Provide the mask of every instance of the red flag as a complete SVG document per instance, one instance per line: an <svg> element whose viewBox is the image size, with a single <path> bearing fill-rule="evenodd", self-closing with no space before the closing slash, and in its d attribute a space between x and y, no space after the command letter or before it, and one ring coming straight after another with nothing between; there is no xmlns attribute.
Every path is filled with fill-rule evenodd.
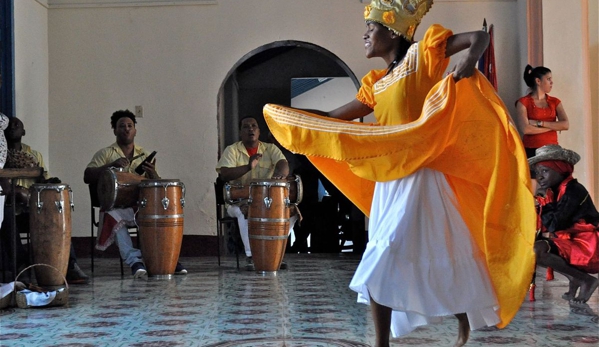
<svg viewBox="0 0 599 347"><path fill-rule="evenodd" d="M497 79L495 59L494 48L494 27L492 23L489 28L490 41L488 46L483 55L484 59L484 68L483 73L497 91L497 87L498 89L497 83Z"/></svg>

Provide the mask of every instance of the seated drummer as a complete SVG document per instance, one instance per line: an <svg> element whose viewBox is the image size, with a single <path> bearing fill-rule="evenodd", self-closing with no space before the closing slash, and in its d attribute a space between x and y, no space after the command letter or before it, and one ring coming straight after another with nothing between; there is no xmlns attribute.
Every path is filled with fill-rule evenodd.
<svg viewBox="0 0 599 347"><path fill-rule="evenodd" d="M151 162L143 162L148 154L142 147L135 145L134 140L136 133L136 117L130 110L121 110L113 113L111 117L111 124L117 142L96 152L84 172L84 182L88 184L96 184L102 172L110 167L121 168L130 173L135 173L135 168L143 163L145 177L149 179L160 179L155 167L155 159ZM133 277L138 278L147 274L140 250L133 247L127 227L135 227L135 212L132 207L121 209L115 209L108 211L101 211L99 219L99 234L97 238L96 249L103 251L116 241L121 257L127 265L131 267ZM175 275L183 275L188 272L178 261L175 271Z"/></svg>
<svg viewBox="0 0 599 347"><path fill-rule="evenodd" d="M567 277L569 281L569 291L562 296L566 300L578 303L586 303L599 285L599 280L588 273L599 273L599 214L586 188L572 177L574 166L581 157L573 151L565 149L558 145L546 145L536 150L536 155L528 159L531 169L535 171L538 185L536 196L538 215L538 225L541 233L534 245L538 265L551 268Z"/></svg>
<svg viewBox="0 0 599 347"><path fill-rule="evenodd" d="M40 180L32 179L20 179L16 180L15 197L16 206L14 210L16 215L17 247L16 251L17 255L17 268L24 266L28 263L28 257L24 247L20 240L19 233L29 233L29 215L28 204L30 195L29 191L29 187L37 182L42 183L61 183L60 179L54 177L48 178L48 173L45 167L43 158L40 152L33 149L28 145L22 142L22 138L26 133L23 122L19 119L15 117L10 119L9 123L4 133L7 142L8 152L6 160L5 168L17 168L42 167L44 171L43 176ZM68 268L66 277L68 284L84 284L89 283L89 278L78 266L72 242L71 245ZM10 244L9 240L12 209L10 205L10 200L7 199L5 207L5 218L2 224L2 228L0 232L2 236L2 242ZM5 184L4 194L9 195L13 187L8 180Z"/></svg>
<svg viewBox="0 0 599 347"><path fill-rule="evenodd" d="M239 123L240 141L226 147L216 167L219 177L222 181L245 186L249 186L251 179L282 179L287 177L289 173L289 168L287 160L279 148L274 144L259 141L260 130L256 119L251 117L243 117ZM244 211L247 215L247 201L244 200L227 206L227 213L231 216L237 218L241 237L247 258L246 270L254 270L248 232L248 223ZM297 219L297 215L290 217L290 234L293 230L293 226ZM280 269L285 269L287 265L283 262Z"/></svg>

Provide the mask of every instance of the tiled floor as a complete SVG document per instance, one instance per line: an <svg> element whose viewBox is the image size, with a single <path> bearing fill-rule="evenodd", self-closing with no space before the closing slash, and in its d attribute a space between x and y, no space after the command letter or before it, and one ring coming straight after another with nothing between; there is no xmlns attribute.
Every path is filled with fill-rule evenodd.
<svg viewBox="0 0 599 347"><path fill-rule="evenodd" d="M182 258L190 273L186 276L178 276L171 280L134 280L129 276L121 278L117 259L99 259L92 285L70 286L69 306L41 309L7 309L0 312L0 346L160 346L248 347L269 346L308 347L314 346L331 347L370 346L373 342L374 330L368 306L355 303L356 296L347 286L360 259L350 254L334 255L287 254L289 269L267 277L235 268L235 258L227 258L220 268L214 258ZM473 332L467 346L599 346L599 294L595 293L587 305L571 305L560 297L567 289L567 282L557 274L555 281L539 280L536 302L524 302L518 315L506 329L490 328ZM443 323L420 328L406 337L393 341L392 345L433 346L452 346L457 326L456 318L446 318ZM89 259L80 259L83 269L89 273ZM544 272L539 271L539 278L544 278Z"/></svg>

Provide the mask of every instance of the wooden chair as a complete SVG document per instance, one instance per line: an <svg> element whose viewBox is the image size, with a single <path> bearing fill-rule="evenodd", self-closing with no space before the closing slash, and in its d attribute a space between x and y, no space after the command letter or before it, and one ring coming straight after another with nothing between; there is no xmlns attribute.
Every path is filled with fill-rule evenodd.
<svg viewBox="0 0 599 347"><path fill-rule="evenodd" d="M95 228L97 230L99 226L99 221L100 205L98 196L97 191L97 186L94 184L89 184L88 186L90 195L91 205L90 209L91 213L91 223L90 227L91 231L90 246L91 268L91 272L94 273L94 255L96 239L98 235L99 231L94 232ZM128 227L129 234L137 237L137 246L139 247L138 227ZM123 260L119 255L121 274L121 276L124 276Z"/></svg>
<svg viewBox="0 0 599 347"><path fill-rule="evenodd" d="M220 243L222 238L226 242L224 236L223 225L230 226L233 228L236 235L239 234L239 230L236 218L227 215L225 203L223 193L224 182L218 177L214 183L216 203L217 236L217 250L218 264L220 267L221 261L221 247ZM237 243L235 238L234 244L237 266L239 270L239 252Z"/></svg>

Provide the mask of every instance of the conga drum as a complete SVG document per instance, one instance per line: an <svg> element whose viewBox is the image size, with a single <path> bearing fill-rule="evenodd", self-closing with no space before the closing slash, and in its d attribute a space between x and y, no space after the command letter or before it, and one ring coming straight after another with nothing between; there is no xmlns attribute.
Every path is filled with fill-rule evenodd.
<svg viewBox="0 0 599 347"><path fill-rule="evenodd" d="M59 286L64 285L64 277L67 273L71 242L71 213L74 208L72 189L66 184L39 184L34 184L29 188L30 192L29 206L31 247L34 263L40 263L50 265L60 272L56 272L47 267L35 267L35 274L39 286Z"/></svg>
<svg viewBox="0 0 599 347"><path fill-rule="evenodd" d="M282 261L288 236L290 212L289 205L289 184L286 180L264 179L262 180L253 180L250 184L250 194L248 216L248 231L253 260L256 271L260 273L276 272L279 268Z"/></svg>
<svg viewBox="0 0 599 347"><path fill-rule="evenodd" d="M296 174L287 177L286 180L290 185L289 192L289 197L290 203L297 205L300 204L303 198L303 188L302 181L300 176Z"/></svg>
<svg viewBox="0 0 599 347"><path fill-rule="evenodd" d="M126 208L135 206L139 195L139 183L146 178L134 173L125 172L120 168L111 167L101 173L98 179L97 187L99 204L103 210L108 211L117 208Z"/></svg>
<svg viewBox="0 0 599 347"><path fill-rule="evenodd" d="M223 187L223 193L224 201L230 204L249 199L250 195L250 187L245 185L233 183L225 183ZM301 177L297 174L293 174L284 179L289 185L289 199L292 204L300 204L303 197L303 189Z"/></svg>
<svg viewBox="0 0 599 347"><path fill-rule="evenodd" d="M140 245L148 275L157 278L171 278L175 271L180 252L183 237L184 215L183 210L185 202L185 185L178 180L158 179L149 179L139 183L139 194L137 220L139 235Z"/></svg>
<svg viewBox="0 0 599 347"><path fill-rule="evenodd" d="M245 200L249 199L249 186L247 186L240 184L226 182L223 187L223 193L224 201L230 204L241 201L241 200Z"/></svg>

